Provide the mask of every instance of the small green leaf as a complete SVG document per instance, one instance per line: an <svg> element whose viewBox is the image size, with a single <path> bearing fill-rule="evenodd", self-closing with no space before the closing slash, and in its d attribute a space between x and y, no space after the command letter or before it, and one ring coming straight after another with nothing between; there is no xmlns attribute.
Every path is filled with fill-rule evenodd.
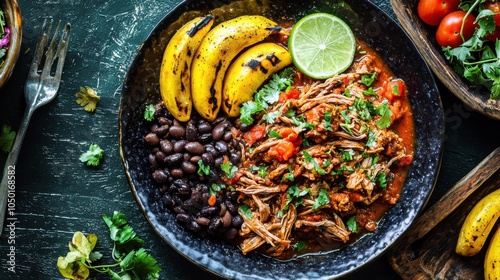
<svg viewBox="0 0 500 280"><path fill-rule="evenodd" d="M145 107L144 115L144 119L148 121L152 121L154 119L155 113L155 108L153 104L147 104Z"/></svg>

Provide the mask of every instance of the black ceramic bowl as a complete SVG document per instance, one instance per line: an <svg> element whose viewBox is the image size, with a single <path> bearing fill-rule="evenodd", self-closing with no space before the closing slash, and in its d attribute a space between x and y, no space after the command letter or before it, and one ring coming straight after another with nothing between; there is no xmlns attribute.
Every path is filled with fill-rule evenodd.
<svg viewBox="0 0 500 280"><path fill-rule="evenodd" d="M203 268L225 278L240 279L331 279L349 274L383 254L408 228L425 204L434 186L440 164L444 131L444 116L438 91L431 72L411 41L393 20L366 0L350 0L344 6L332 1L317 0L305 1L283 0L204 1L193 0L183 2L169 14L157 25L139 50L124 81L120 111L120 150L126 172L133 192L141 209L154 230L169 244L182 255ZM297 19L304 15L318 11L336 14L345 19L352 27L356 35L378 51L381 56L397 75L406 81L409 92L416 126L415 155L399 202L382 217L375 232L340 250L320 254L304 256L285 262L257 254L243 255L237 247L218 240L199 238L187 232L176 222L174 214L163 208L158 190L153 186L150 176L151 171L147 159L149 150L143 139L150 127L143 119L144 105L159 101L158 76L163 51L171 35L184 23L193 17L211 12L220 21L244 14L263 14L272 18L284 18Z"/></svg>

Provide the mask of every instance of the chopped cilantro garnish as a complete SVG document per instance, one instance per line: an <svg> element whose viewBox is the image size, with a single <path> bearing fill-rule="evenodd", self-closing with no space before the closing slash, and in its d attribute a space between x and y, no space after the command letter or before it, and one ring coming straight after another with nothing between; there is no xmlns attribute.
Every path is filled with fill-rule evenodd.
<svg viewBox="0 0 500 280"><path fill-rule="evenodd" d="M253 115L261 112L268 108L269 106L278 102L280 93L290 87L293 81L293 75L294 71L291 67L271 76L269 82L260 88L256 93L253 100L245 102L240 110L240 121L244 124L249 125L253 123ZM279 116L279 112L274 112L271 114L266 114L266 121L269 123L273 123L275 119Z"/></svg>
<svg viewBox="0 0 500 280"><path fill-rule="evenodd" d="M375 80L376 78L376 72L369 74L365 74L361 76L361 83L362 83L367 86L370 87Z"/></svg>
<svg viewBox="0 0 500 280"><path fill-rule="evenodd" d="M307 163L312 163L314 167L314 169L319 175L323 175L327 173L326 172L323 168L322 169L313 157L306 151L304 151L303 154L304 154L304 158Z"/></svg>
<svg viewBox="0 0 500 280"><path fill-rule="evenodd" d="M388 128L391 124L392 118L392 112L389 107L388 101L384 100L379 107L376 108L376 111L381 117L376 123L377 126L382 129Z"/></svg>
<svg viewBox="0 0 500 280"><path fill-rule="evenodd" d="M324 205L328 204L330 201L328 193L329 192L325 189L321 189L319 194L313 206L312 205L312 209L317 209Z"/></svg>
<svg viewBox="0 0 500 280"><path fill-rule="evenodd" d="M293 247L295 251L299 252L307 248L307 244L306 242L301 240L301 241L298 242L293 244L292 247Z"/></svg>
<svg viewBox="0 0 500 280"><path fill-rule="evenodd" d="M221 169L225 172L225 176L229 179L232 179L235 175L238 170L238 167L231 164L229 161L222 164L221 165Z"/></svg>
<svg viewBox="0 0 500 280"><path fill-rule="evenodd" d="M198 169L197 173L199 176L208 175L210 174L210 166L205 164L202 160L199 160L198 163Z"/></svg>
<svg viewBox="0 0 500 280"><path fill-rule="evenodd" d="M154 118L155 112L155 108L153 104L149 104L145 106L144 117L144 119L148 121L152 121Z"/></svg>
<svg viewBox="0 0 500 280"><path fill-rule="evenodd" d="M252 212L249 206L245 204L242 205L238 208L240 213L241 214L242 214L248 219L252 219Z"/></svg>
<svg viewBox="0 0 500 280"><path fill-rule="evenodd" d="M278 138L280 139L284 137L278 132L274 130L270 130L268 134L270 138Z"/></svg>
<svg viewBox="0 0 500 280"><path fill-rule="evenodd" d="M351 216L347 221L346 223L347 227L347 229L353 233L358 233L358 226L356 221L356 217L355 216Z"/></svg>
<svg viewBox="0 0 500 280"><path fill-rule="evenodd" d="M325 125L325 129L329 131L333 131L332 126L331 128L332 114L331 112L325 112L324 117Z"/></svg>

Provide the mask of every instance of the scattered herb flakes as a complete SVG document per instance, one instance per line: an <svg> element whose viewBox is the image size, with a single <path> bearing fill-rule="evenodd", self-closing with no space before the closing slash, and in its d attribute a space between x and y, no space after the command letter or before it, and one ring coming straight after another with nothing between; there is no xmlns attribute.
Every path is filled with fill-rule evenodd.
<svg viewBox="0 0 500 280"><path fill-rule="evenodd" d="M107 225L110 231L110 237L113 242L112 257L115 263L94 265L93 263L101 259L102 255L100 252L94 251L98 238L95 234L89 234L86 238L82 232L75 232L72 240L69 244L69 251L65 257L60 256L57 262L57 266L62 276L71 279L85 280L89 278L91 270L100 273L104 273L115 279L159 279L159 273L161 270L156 260L142 248L143 240L139 238L129 224L124 214L115 211L112 217L104 215L103 219Z"/></svg>
<svg viewBox="0 0 500 280"><path fill-rule="evenodd" d="M293 247L295 251L299 252L307 248L307 245L305 241L300 241L298 242L293 244L292 247Z"/></svg>
<svg viewBox="0 0 500 280"><path fill-rule="evenodd" d="M88 151L87 151L80 156L79 160L84 163L88 166L97 166L99 165L102 158L103 158L104 152L97 144L91 144Z"/></svg>
<svg viewBox="0 0 500 280"><path fill-rule="evenodd" d="M229 161L222 164L221 165L221 170L225 172L225 176L229 179L231 179L235 177L237 170L238 172L238 167L231 164Z"/></svg>
<svg viewBox="0 0 500 280"><path fill-rule="evenodd" d="M97 103L99 102L100 98L94 90L90 87L80 87L80 92L76 93L75 95L77 98L76 102L81 106L85 108L83 109L88 112L94 112L96 109Z"/></svg>
<svg viewBox="0 0 500 280"><path fill-rule="evenodd" d="M240 215L244 216L248 219L252 219L252 212L248 205L242 204L238 209Z"/></svg>
<svg viewBox="0 0 500 280"><path fill-rule="evenodd" d="M16 132L11 130L10 126L4 124L1 129L0 134L0 147L4 153L9 153L11 150L16 136Z"/></svg>
<svg viewBox="0 0 500 280"><path fill-rule="evenodd" d="M312 209L317 209L324 205L328 204L330 201L328 193L329 192L325 189L321 189L319 194L313 206L312 205Z"/></svg>
<svg viewBox="0 0 500 280"><path fill-rule="evenodd" d="M145 107L144 115L144 119L148 121L152 121L154 119L155 113L155 108L153 104L147 104Z"/></svg>

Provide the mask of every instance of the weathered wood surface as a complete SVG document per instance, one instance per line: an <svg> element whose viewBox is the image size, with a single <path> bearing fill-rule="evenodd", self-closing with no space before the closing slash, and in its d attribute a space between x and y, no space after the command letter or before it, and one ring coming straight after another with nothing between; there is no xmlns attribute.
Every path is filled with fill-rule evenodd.
<svg viewBox="0 0 500 280"><path fill-rule="evenodd" d="M462 223L470 210L480 199L500 186L500 146L488 156L475 168L460 180L443 196L414 222L411 228L400 241L393 246L388 254L391 265L404 279L483 279L483 264L485 249L473 257L464 257L455 253L455 248Z"/></svg>
<svg viewBox="0 0 500 280"><path fill-rule="evenodd" d="M101 218L103 214L111 215L114 210L125 213L138 233L145 241L145 247L159 262L162 269L161 278L172 280L197 279L220 279L199 268L182 257L155 234L138 208L125 177L118 149L118 113L122 81L137 49L156 23L181 0L92 0L86 1L64 0L31 0L20 2L24 23L23 41L20 57L13 75L8 84L0 90L0 125L9 124L17 131L24 109L23 86L39 30L44 18L49 16L72 24L72 35L59 95L55 101L36 112L28 130L16 169L16 198L15 261L16 275L9 272L7 263L10 247L8 243L9 231L5 228L0 240L0 279L62 279L56 268L57 257L67 254L67 245L75 231L94 232L100 237L98 250L109 256L111 249L106 226ZM500 139L498 132L499 123L467 109L443 88L443 102L447 119L447 138L444 149L442 165L436 188L428 204L438 199L455 183L498 146ZM348 279L399 279L385 258L380 258ZM81 85L93 87L101 97L96 113L86 113L76 103L75 94ZM105 151L104 163L98 168L87 168L77 159L93 143L98 143ZM383 9L390 12L389 0L379 0ZM3 170L6 155L0 151L0 170Z"/></svg>

